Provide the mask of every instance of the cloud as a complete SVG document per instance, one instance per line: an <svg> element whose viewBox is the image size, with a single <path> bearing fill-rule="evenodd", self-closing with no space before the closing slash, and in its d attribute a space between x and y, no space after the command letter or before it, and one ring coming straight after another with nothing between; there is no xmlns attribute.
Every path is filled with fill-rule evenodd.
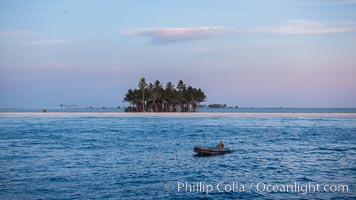
<svg viewBox="0 0 356 200"><path fill-rule="evenodd" d="M157 43L168 43L181 41L192 40L198 40L211 38L224 32L230 28L222 26L213 26L211 27L200 27L178 28L151 28L135 29L126 31L126 34L136 36L142 36L150 38L152 42Z"/></svg>
<svg viewBox="0 0 356 200"><path fill-rule="evenodd" d="M326 34L337 33L354 32L356 31L356 27L354 23L352 22L323 22L325 23L315 21L301 20L288 20L286 24L280 26L276 26L262 27L258 28L254 31L252 30L251 32L269 33L284 34Z"/></svg>
<svg viewBox="0 0 356 200"><path fill-rule="evenodd" d="M191 40L198 40L207 39L223 35L250 34L266 33L275 34L332 34L339 33L356 32L356 24L353 22L322 22L306 20L288 20L283 24L275 26L265 26L247 29L221 26L203 27L175 28L151 28L135 29L124 32L129 35L136 36L141 36L149 38L153 43L160 44L177 42Z"/></svg>
<svg viewBox="0 0 356 200"><path fill-rule="evenodd" d="M12 31L0 31L0 39L15 41L15 44L26 45L56 45L63 44L69 42L69 40L62 39L56 40L51 40L41 39L37 36L43 35L29 30L14 30ZM27 42L26 40L27 38Z"/></svg>
<svg viewBox="0 0 356 200"><path fill-rule="evenodd" d="M337 1L329 3L328 5L349 5L356 4L356 0L344 0L342 1Z"/></svg>
<svg viewBox="0 0 356 200"><path fill-rule="evenodd" d="M64 44L69 42L69 40L37 40L35 41L28 41L22 42L19 44L28 45L57 45Z"/></svg>
<svg viewBox="0 0 356 200"><path fill-rule="evenodd" d="M260 40L256 40L255 39L254 44L266 46L286 46L295 45L299 44L299 41L295 40L291 41L289 40L285 41L287 40L270 40L262 39Z"/></svg>
<svg viewBox="0 0 356 200"><path fill-rule="evenodd" d="M28 30L17 30L15 31L0 31L0 38L13 38L30 37L38 35L33 32Z"/></svg>

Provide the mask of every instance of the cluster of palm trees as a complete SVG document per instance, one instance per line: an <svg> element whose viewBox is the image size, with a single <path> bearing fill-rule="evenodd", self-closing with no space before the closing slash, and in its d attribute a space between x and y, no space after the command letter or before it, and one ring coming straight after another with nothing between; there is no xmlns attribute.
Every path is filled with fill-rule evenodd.
<svg viewBox="0 0 356 200"><path fill-rule="evenodd" d="M139 89L129 89L124 98L122 102L127 102L131 105L125 109L125 112L194 112L198 111L201 102L204 102L207 98L205 94L201 89L193 88L192 86L188 86L181 80L178 82L176 87L169 81L164 87L161 82L157 80L153 83L147 83L145 79L142 76L138 84Z"/></svg>

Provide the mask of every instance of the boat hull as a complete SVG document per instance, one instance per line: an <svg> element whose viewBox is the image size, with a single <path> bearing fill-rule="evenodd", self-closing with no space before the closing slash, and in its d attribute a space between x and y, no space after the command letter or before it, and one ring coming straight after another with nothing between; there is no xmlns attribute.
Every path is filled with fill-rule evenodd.
<svg viewBox="0 0 356 200"><path fill-rule="evenodd" d="M219 155L227 153L231 151L229 148L225 148L209 147L205 147L195 146L194 148L194 152L195 152L202 155Z"/></svg>

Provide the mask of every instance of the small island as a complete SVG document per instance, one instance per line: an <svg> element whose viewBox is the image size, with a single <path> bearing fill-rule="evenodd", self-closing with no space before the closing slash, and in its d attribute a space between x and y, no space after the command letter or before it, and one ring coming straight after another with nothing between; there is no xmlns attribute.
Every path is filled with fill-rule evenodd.
<svg viewBox="0 0 356 200"><path fill-rule="evenodd" d="M206 101L207 98L204 92L199 88L195 88L191 86L187 86L182 80L178 81L176 88L171 82L167 82L164 86L158 79L153 83L147 83L143 76L138 83L138 89L129 89L124 98L122 102L127 102L131 105L129 107L125 108L125 112L197 112L200 106L200 103Z"/></svg>

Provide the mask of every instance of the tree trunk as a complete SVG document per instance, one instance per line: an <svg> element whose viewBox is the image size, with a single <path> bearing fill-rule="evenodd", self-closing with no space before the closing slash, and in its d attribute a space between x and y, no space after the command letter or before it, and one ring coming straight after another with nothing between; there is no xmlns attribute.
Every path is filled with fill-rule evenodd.
<svg viewBox="0 0 356 200"><path fill-rule="evenodd" d="M142 105L143 109L143 112L145 112L145 106L144 93L144 88L143 91L143 101Z"/></svg>

